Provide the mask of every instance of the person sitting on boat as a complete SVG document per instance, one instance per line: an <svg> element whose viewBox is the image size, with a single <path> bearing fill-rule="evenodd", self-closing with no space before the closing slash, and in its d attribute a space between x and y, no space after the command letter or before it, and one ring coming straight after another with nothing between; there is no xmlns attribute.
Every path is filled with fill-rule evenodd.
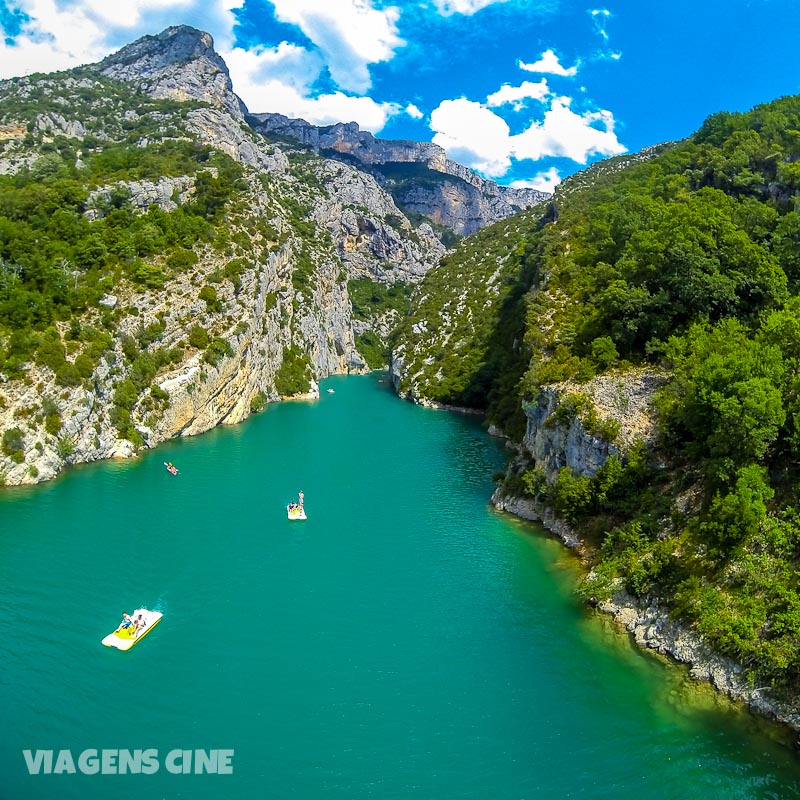
<svg viewBox="0 0 800 800"><path fill-rule="evenodd" d="M141 613L140 613L134 622L134 629L133 633L134 637L138 637L139 633L146 627L146 622L143 617Z"/></svg>
<svg viewBox="0 0 800 800"><path fill-rule="evenodd" d="M129 614L123 612L123 619L118 627L115 632L122 630L126 630L130 628L134 623L132 619Z"/></svg>

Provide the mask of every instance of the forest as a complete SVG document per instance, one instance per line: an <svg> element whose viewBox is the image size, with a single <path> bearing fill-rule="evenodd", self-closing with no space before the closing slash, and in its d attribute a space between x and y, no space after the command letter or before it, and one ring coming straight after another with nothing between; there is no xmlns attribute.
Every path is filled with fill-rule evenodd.
<svg viewBox="0 0 800 800"><path fill-rule="evenodd" d="M519 441L524 431L524 407L547 385L566 380L584 382L601 373L623 376L632 368L657 370L670 377L656 395L658 438L655 448L634 447L622 458L612 457L593 478L577 476L566 468L551 485L535 467L513 469L505 477L505 489L540 497L583 534L593 553L593 568L581 591L591 600L609 596L620 583L638 598L658 598L721 652L736 659L759 684L790 692L800 677L800 522L797 486L800 458L800 97L786 97L742 113L715 113L690 139L654 148L644 156L611 158L564 182L550 204L489 228L463 242L422 284L394 346L410 363L420 393L438 401L486 409L489 419ZM564 404L561 415L583 413L579 396ZM614 439L614 427L597 434ZM464 289L464 274L476 288Z"/></svg>

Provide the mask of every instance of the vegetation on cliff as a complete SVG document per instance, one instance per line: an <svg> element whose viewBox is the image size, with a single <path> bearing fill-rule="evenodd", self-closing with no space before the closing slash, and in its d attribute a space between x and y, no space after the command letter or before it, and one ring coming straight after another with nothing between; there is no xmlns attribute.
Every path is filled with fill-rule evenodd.
<svg viewBox="0 0 800 800"><path fill-rule="evenodd" d="M516 490L542 497L595 544L596 564L585 590L588 596L603 596L621 581L638 597L660 596L719 651L741 661L760 685L795 688L800 675L800 517L797 512L800 453L800 132L800 97L787 97L740 114L715 114L688 140L654 149L642 156L609 160L565 182L546 211L506 220L467 240L421 284L413 311L401 333L395 353L403 365L401 389L454 404L485 408L491 420L519 438L521 408L536 397L541 386L567 380L580 382L600 373L651 364L672 376L658 394L659 434L656 451L635 448L625 459L612 458L592 479L564 471L551 486L536 469L508 478Z"/></svg>

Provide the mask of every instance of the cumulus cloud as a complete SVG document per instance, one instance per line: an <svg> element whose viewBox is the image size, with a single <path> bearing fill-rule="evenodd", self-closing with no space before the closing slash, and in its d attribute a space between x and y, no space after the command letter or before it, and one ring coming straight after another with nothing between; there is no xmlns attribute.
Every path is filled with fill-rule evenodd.
<svg viewBox="0 0 800 800"><path fill-rule="evenodd" d="M549 156L559 156L568 158L578 163L585 164L589 156L596 155L610 156L623 153L626 149L618 140L614 130L614 118L611 112L605 110L577 115L570 107L572 100L566 96L554 99L542 122L535 122L527 130L513 138L513 150L516 158L537 160Z"/></svg>
<svg viewBox="0 0 800 800"><path fill-rule="evenodd" d="M413 103L409 103L405 108L405 113L409 116L414 119L422 119L424 116L423 112Z"/></svg>
<svg viewBox="0 0 800 800"><path fill-rule="evenodd" d="M549 193L553 193L558 185L562 180L559 172L554 166L546 171L539 173L529 180L520 180L514 181L509 184L512 188L530 188Z"/></svg>
<svg viewBox="0 0 800 800"><path fill-rule="evenodd" d="M519 86L515 87L505 84L497 91L487 97L487 106L494 107L510 104L515 111L521 110L525 105L524 101L528 99L543 101L547 98L549 91L547 81L544 77L540 82L536 83L525 81Z"/></svg>
<svg viewBox="0 0 800 800"><path fill-rule="evenodd" d="M544 73L568 77L576 76L580 61L568 68L562 66L558 57L551 48L542 53L540 60L531 64L526 64L520 60L517 65L523 70L538 73Z"/></svg>
<svg viewBox="0 0 800 800"><path fill-rule="evenodd" d="M323 55L331 76L338 86L347 91L364 93L372 86L368 65L389 61L393 58L395 50L405 45L405 41L399 37L396 24L401 11L395 7L376 9L370 0L271 0L278 21L297 26L315 45Z"/></svg>
<svg viewBox="0 0 800 800"><path fill-rule="evenodd" d="M310 88L327 65L338 84L346 89L369 86L368 64L391 58L394 48L403 45L396 33L397 9L375 10L368 0L276 0L278 18L297 25L319 48L312 50L285 42L273 47L258 46L247 50L234 46L235 9L242 7L244 0L135 0L113 3L108 0L83 0L79 5L68 0L7 0L6 4L20 29L0 37L0 79L35 72L51 72L98 61L139 36L154 33L176 23L193 25L212 34L216 48L229 67L234 88L253 112L267 111L302 117L315 124L328 124L339 121L355 121L366 130L379 133L390 117L403 111L399 104L352 96L340 91L314 97ZM412 108L408 114L422 113Z"/></svg>
<svg viewBox="0 0 800 800"><path fill-rule="evenodd" d="M548 157L563 157L585 165L591 155L609 156L627 152L615 134L613 113L605 110L577 114L571 108L571 99L567 97L555 97L551 101L542 121L533 123L521 133L512 136L506 122L486 105L464 99L443 101L431 115L431 128L437 133L432 140L446 149L449 156L490 177L500 177L508 171L512 157L518 160L538 160Z"/></svg>
<svg viewBox="0 0 800 800"><path fill-rule="evenodd" d="M449 16L457 13L469 16L482 9L497 3L507 2L505 0L434 0L434 3L440 15L445 16Z"/></svg>
<svg viewBox="0 0 800 800"><path fill-rule="evenodd" d="M4 31L5 37L0 39L0 79L33 72L51 72L97 61L132 40L175 24L177 10L181 22L203 28L212 33L217 44L227 45L233 42L232 32L235 20L232 11L241 6L244 0L130 0L124 3L111 3L104 0L87 0L79 4L62 0L7 0L6 7L19 23L19 31Z"/></svg>
<svg viewBox="0 0 800 800"><path fill-rule="evenodd" d="M430 126L435 133L432 141L445 149L449 157L480 171L489 176L498 176L506 173L510 166L511 137L508 125L503 119L481 104L464 98L445 100L432 112Z"/></svg>
<svg viewBox="0 0 800 800"><path fill-rule="evenodd" d="M284 42L274 48L234 49L224 55L233 77L235 91L244 99L252 112L276 112L291 117L300 117L313 124L324 125L345 121L355 121L364 129L375 133L382 129L390 117L402 112L401 105L394 103L379 103L368 97L354 97L341 92L310 96L310 85L316 80L322 65L320 56L301 47Z"/></svg>

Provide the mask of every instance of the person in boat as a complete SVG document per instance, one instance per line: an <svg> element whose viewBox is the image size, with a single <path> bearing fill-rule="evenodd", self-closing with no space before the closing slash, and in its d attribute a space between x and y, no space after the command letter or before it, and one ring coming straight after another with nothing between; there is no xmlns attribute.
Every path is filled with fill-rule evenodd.
<svg viewBox="0 0 800 800"><path fill-rule="evenodd" d="M132 619L129 614L123 612L123 619L118 627L115 632L118 632L122 630L126 630L130 628L134 623Z"/></svg>
<svg viewBox="0 0 800 800"><path fill-rule="evenodd" d="M138 637L139 633L146 627L146 623L141 613L137 617L137 618L134 622L134 629L133 633L134 637Z"/></svg>
<svg viewBox="0 0 800 800"><path fill-rule="evenodd" d="M300 508L303 508L304 504L304 495L303 491L300 491L298 497L298 504Z"/></svg>

